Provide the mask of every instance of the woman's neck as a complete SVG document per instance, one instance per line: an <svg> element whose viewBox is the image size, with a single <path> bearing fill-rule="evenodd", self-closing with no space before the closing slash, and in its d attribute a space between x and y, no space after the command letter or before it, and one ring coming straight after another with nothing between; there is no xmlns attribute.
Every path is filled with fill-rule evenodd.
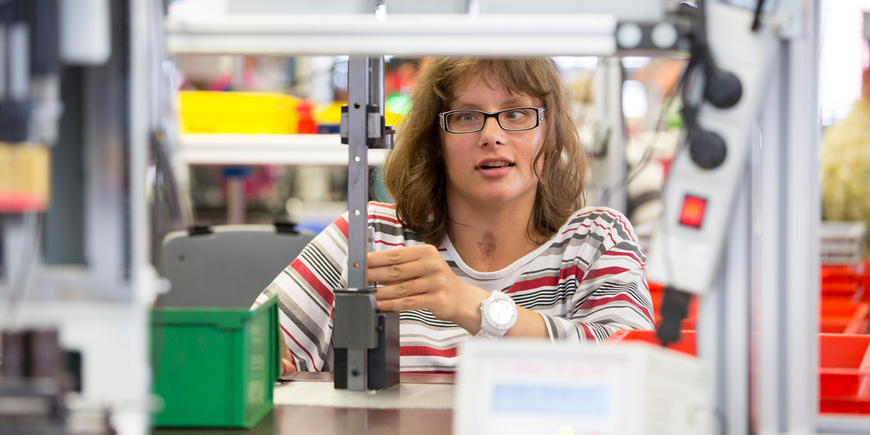
<svg viewBox="0 0 870 435"><path fill-rule="evenodd" d="M500 207L484 206L472 206L461 204L449 204L448 211L450 220L448 234L455 249L465 263L474 270L482 272L489 272L501 270L536 249L540 244L530 239L530 234L537 239L539 236L530 225L533 202L525 205Z"/></svg>

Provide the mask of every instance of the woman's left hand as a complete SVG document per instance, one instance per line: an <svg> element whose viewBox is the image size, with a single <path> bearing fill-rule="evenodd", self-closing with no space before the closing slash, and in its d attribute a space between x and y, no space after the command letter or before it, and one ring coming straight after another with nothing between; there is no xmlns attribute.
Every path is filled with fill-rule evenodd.
<svg viewBox="0 0 870 435"><path fill-rule="evenodd" d="M479 329L479 305L489 294L485 291L464 282L454 273L435 247L431 245L416 246L369 253L367 257L368 269L367 280L383 284L377 290L378 307L384 311L395 311L428 309L437 319L454 322L468 329L465 324L474 329L475 320Z"/></svg>

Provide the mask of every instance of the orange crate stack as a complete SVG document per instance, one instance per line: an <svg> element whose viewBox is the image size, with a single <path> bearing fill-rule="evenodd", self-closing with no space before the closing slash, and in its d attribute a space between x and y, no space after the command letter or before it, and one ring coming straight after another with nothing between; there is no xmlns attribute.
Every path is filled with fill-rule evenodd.
<svg viewBox="0 0 870 435"><path fill-rule="evenodd" d="M866 290L870 288L870 259L864 259L864 271L862 279L862 286L865 291L862 292L862 300L870 301L870 290Z"/></svg>
<svg viewBox="0 0 870 435"><path fill-rule="evenodd" d="M870 389L866 387L870 382L870 335L826 334L820 334L819 348L820 412L829 413L870 414Z"/></svg>
<svg viewBox="0 0 870 435"><path fill-rule="evenodd" d="M820 333L827 333L850 334L862 334L866 333L870 324L870 302L835 299L828 299L822 298L820 306Z"/></svg>
<svg viewBox="0 0 870 435"><path fill-rule="evenodd" d="M820 311L819 358L819 411L825 413L840 413L866 415L870 414L870 334L866 334L870 326L870 296L864 294L864 288L870 288L870 259L864 263L864 269L847 266L823 266ZM654 331L625 330L614 333L607 341L613 343L632 341L640 341L659 344ZM696 332L683 330L679 341L668 346L669 349L696 356ZM663 286L650 282L649 287L658 322L663 292ZM684 329L694 329L694 323L697 316L697 298L693 298L688 320L683 325Z"/></svg>
<svg viewBox="0 0 870 435"><path fill-rule="evenodd" d="M638 341L656 344L660 343L656 335L656 331L646 330L620 330L610 336L606 341L610 343L615 343L633 341ZM676 342L668 345L667 348L683 353L694 356L696 355L696 340L695 331L682 331L680 339Z"/></svg>
<svg viewBox="0 0 870 435"><path fill-rule="evenodd" d="M823 299L828 298L850 298L854 297L864 288L864 284L866 277L862 268L866 270L866 267L847 265L822 265L821 270L821 294ZM870 301L870 298L864 300Z"/></svg>

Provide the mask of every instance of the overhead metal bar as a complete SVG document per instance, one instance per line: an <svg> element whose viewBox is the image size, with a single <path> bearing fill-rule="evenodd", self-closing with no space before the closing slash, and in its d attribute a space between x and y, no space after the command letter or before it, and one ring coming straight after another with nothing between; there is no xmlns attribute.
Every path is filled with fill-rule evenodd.
<svg viewBox="0 0 870 435"><path fill-rule="evenodd" d="M181 161L189 165L311 165L344 166L348 165L349 147L341 144L340 134L180 134L178 155ZM369 165L382 165L386 155L386 149L370 149L367 154Z"/></svg>
<svg viewBox="0 0 870 435"><path fill-rule="evenodd" d="M371 15L314 14L228 15L179 19L170 17L166 22L166 43L170 53L261 55L329 55L379 54L416 56L427 55L474 55L500 57L567 55L586 55L603 56L615 54L617 47L616 38L617 18L613 15L597 14L535 15L394 15L380 21Z"/></svg>

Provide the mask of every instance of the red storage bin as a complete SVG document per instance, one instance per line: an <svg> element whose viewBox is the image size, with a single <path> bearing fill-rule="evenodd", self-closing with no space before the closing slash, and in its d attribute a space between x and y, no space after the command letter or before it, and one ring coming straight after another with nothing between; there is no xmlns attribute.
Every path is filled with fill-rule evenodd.
<svg viewBox="0 0 870 435"><path fill-rule="evenodd" d="M862 334L866 333L870 324L870 303L861 301L855 302L848 300L823 298L821 302L820 313L820 332L825 333L858 334Z"/></svg>
<svg viewBox="0 0 870 435"><path fill-rule="evenodd" d="M820 412L833 413L870 414L870 335L819 334L819 378Z"/></svg>
<svg viewBox="0 0 870 435"><path fill-rule="evenodd" d="M861 265L822 265L820 274L821 278L821 292L823 298L829 297L850 298L855 296L857 292L863 288L864 274Z"/></svg>
<svg viewBox="0 0 870 435"><path fill-rule="evenodd" d="M862 300L866 301L870 301L870 259L864 259L864 272L862 278Z"/></svg>
<svg viewBox="0 0 870 435"><path fill-rule="evenodd" d="M613 343L633 341L641 341L655 344L659 344L658 338L655 336L656 331L646 330L620 330L608 337L606 342ZM694 356L696 355L696 338L695 331L681 331L681 337L678 341L667 346L667 348L680 352Z"/></svg>

